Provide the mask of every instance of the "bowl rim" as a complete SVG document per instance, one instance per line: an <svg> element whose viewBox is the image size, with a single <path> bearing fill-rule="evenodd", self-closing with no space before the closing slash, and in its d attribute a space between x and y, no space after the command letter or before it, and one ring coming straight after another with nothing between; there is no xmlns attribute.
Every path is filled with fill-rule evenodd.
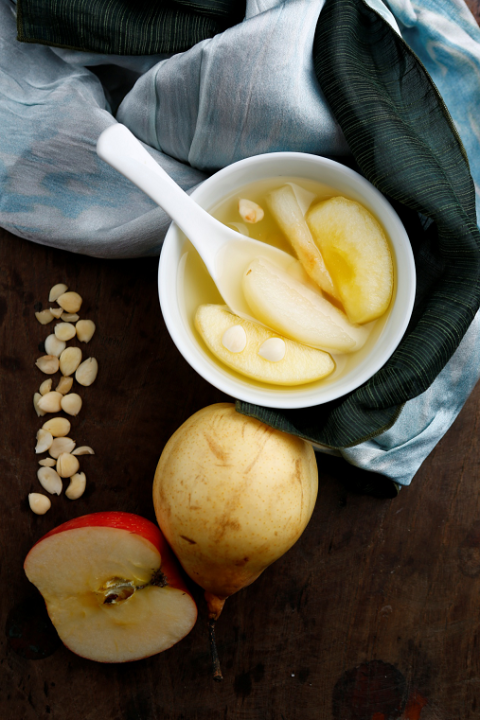
<svg viewBox="0 0 480 720"><path fill-rule="evenodd" d="M367 207L375 206L374 213L388 232L398 274L399 259L402 264L402 283L396 283L394 303L376 345L375 357L363 360L351 372L324 387L310 384L291 386L254 386L248 377L233 376L227 366L222 367L211 359L190 330L185 327L177 295L177 283L185 237L173 221L166 234L160 255L158 271L159 300L166 327L179 352L197 373L215 387L230 396L248 403L279 409L297 409L315 406L338 399L358 388L374 375L388 361L403 337L413 310L416 287L416 269L411 244L402 222L384 195L359 173L349 167L329 158L307 153L283 151L252 156L228 165L207 178L191 193L191 197L208 210L236 189L253 182L254 178L239 181L243 173L249 176L253 168L262 169L261 179L278 176L302 177L301 173L288 171L272 172L285 161L324 168L352 186L352 193L361 196ZM209 201L208 197L216 187L222 188L222 192L215 192L216 199ZM335 184L326 180L326 184Z"/></svg>

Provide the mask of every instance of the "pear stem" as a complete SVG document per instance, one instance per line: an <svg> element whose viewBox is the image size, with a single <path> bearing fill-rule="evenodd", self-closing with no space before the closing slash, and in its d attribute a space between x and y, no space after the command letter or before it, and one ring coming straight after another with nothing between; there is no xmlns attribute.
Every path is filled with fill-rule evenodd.
<svg viewBox="0 0 480 720"><path fill-rule="evenodd" d="M218 682L223 681L223 676L219 659L215 636L215 618L209 618L209 624L208 622L209 629L210 645L212 661L213 675L214 680Z"/></svg>

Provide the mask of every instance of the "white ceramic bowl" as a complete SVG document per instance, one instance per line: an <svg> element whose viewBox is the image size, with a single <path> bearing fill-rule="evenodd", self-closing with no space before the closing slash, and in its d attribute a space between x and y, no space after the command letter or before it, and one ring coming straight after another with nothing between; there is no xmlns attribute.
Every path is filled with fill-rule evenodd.
<svg viewBox="0 0 480 720"><path fill-rule="evenodd" d="M394 262L396 280L391 309L383 321L379 320L374 330L375 339L353 356L335 357L338 369L329 377L313 383L290 387L257 383L229 369L214 358L204 345L193 325L193 312L185 297L185 275L189 254L195 251L174 223L168 230L161 253L159 267L159 293L162 312L169 332L180 353L199 374L214 386L236 399L273 408L298 408L312 406L333 400L359 387L384 365L399 343L406 329L413 308L416 280L414 260L409 239L398 216L382 194L358 173L334 161L317 156L301 153L282 152L255 156L228 166L207 179L192 195L196 202L209 211L222 200L254 181L282 176L316 181L335 188L339 194L360 202L372 212L382 224L389 238Z"/></svg>

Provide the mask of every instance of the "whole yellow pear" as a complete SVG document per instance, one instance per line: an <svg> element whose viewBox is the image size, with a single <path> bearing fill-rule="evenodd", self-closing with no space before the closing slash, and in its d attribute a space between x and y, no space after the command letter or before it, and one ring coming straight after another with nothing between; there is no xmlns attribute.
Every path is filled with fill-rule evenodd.
<svg viewBox="0 0 480 720"><path fill-rule="evenodd" d="M156 516L160 527L188 575L203 588L212 620L218 618L226 598L251 583L272 563L286 552L299 538L312 515L318 490L318 474L315 455L311 445L300 438L276 430L257 420L237 413L233 404L223 403L209 406L192 415L173 435L164 448L156 470L153 488L153 498Z"/></svg>

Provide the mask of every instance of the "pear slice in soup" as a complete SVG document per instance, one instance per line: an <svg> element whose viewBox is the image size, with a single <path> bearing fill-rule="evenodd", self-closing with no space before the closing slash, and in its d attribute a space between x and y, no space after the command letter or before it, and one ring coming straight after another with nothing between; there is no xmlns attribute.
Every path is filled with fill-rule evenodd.
<svg viewBox="0 0 480 720"><path fill-rule="evenodd" d="M327 352L348 353L358 350L363 346L369 334L369 329L353 326L344 314L324 297L320 292L301 282L288 272L263 257L260 257L251 262L244 275L242 285L244 295L254 317L273 330L295 341Z"/></svg>
<svg viewBox="0 0 480 720"><path fill-rule="evenodd" d="M315 283L325 292L339 300L339 296L320 251L313 238L292 186L288 184L269 193L266 198L269 207L277 223L288 240L306 271Z"/></svg>
<svg viewBox="0 0 480 720"><path fill-rule="evenodd" d="M375 320L386 312L391 300L393 289L393 261L386 236L380 224L372 214L358 202L342 197L333 197L318 203L307 214L307 221L313 236L321 252L327 267L338 290L342 304L350 322L362 324Z"/></svg>
<svg viewBox="0 0 480 720"><path fill-rule="evenodd" d="M331 356L324 352L295 342L277 335L264 326L236 316L222 305L200 305L195 316L195 326L209 349L220 361L243 375L265 383L292 386L308 383L325 377L333 372L335 364Z"/></svg>

